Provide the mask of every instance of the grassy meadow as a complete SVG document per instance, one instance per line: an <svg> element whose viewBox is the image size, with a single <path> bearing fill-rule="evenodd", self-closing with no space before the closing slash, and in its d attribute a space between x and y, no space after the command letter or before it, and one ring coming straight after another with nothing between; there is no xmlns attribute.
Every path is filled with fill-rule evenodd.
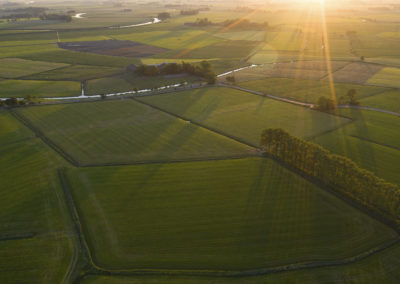
<svg viewBox="0 0 400 284"><path fill-rule="evenodd" d="M2 1L0 5L0 98L49 97L79 97L83 85L86 96L158 88L166 85L204 82L204 78L182 74L148 77L127 72L128 65L209 61L216 75L256 63L260 65L217 78L217 83L228 83L226 76L234 76L236 85L252 91L218 86L210 86L131 98L109 97L92 102L34 101L45 105L0 106L0 283L327 283L397 283L400 276L399 233L349 202L345 202L325 188L299 175L288 167L261 155L258 148L261 132L267 128L283 128L291 134L317 143L334 153L345 156L389 182L400 185L400 122L396 113L400 113L400 6L388 3L325 1L326 11L321 10L320 2L289 4L276 1L267 4L215 2L84 2L40 2L18 3ZM341 98L353 88L360 105L379 111L340 108L332 112L318 111L252 93L256 92L313 104L322 96ZM46 12L72 16L83 12L82 18L72 17L72 21L44 20L38 17L5 19L12 13L23 13L29 7L44 7ZM99 44L86 50L78 42L97 42L114 40L137 42L148 46L140 48L117 46L109 50ZM165 11L171 16L156 24L133 26L151 21ZM250 277L223 277L223 272L244 273L258 274ZM285 271L263 275L258 273L274 267L282 267ZM84 52L61 49L58 42L67 43ZM180 11L199 9L198 15L182 15ZM327 266L296 270L302 264ZM209 22L201 26L194 22L205 17Z"/></svg>
<svg viewBox="0 0 400 284"><path fill-rule="evenodd" d="M383 225L361 213L332 195L310 183L268 159L250 159L121 167L80 169L67 171L67 176L95 264L111 269L178 269L225 270L247 270L312 260L317 261L340 259L359 253L393 238L395 233Z"/></svg>
<svg viewBox="0 0 400 284"><path fill-rule="evenodd" d="M341 97L345 97L348 91L352 89L356 90L356 95L357 99L360 99L382 93L389 89L382 87L368 86L352 84L336 83L332 86L328 83L330 82L309 80L284 78L268 78L264 79L252 80L238 83L238 85L244 88L261 92L263 93L308 103L317 103L319 98L322 96L329 97L333 97L332 92L337 100Z"/></svg>
<svg viewBox="0 0 400 284"><path fill-rule="evenodd" d="M398 168L393 165L397 165L400 158L399 127L400 122L398 118L391 115L369 111L357 110L340 110L339 114L352 118L353 122L335 131L315 137L312 140L335 153L346 156L356 162L361 167L370 170L380 177L390 182L396 183L400 184L400 178L398 174Z"/></svg>
<svg viewBox="0 0 400 284"><path fill-rule="evenodd" d="M81 93L81 85L79 82L59 81L26 80L5 80L0 82L0 97L9 97L24 98L28 96L43 97L62 97L79 96Z"/></svg>
<svg viewBox="0 0 400 284"><path fill-rule="evenodd" d="M188 119L239 138L255 145L259 145L260 134L263 129L271 127L280 127L297 136L306 137L314 136L332 130L350 122L349 119L343 118L278 101L229 88L215 87L195 90L191 90L158 96L140 97L139 100L161 108Z"/></svg>
<svg viewBox="0 0 400 284"><path fill-rule="evenodd" d="M67 104L51 106L24 108L17 110L20 114L49 139L79 163L83 165L94 165L159 161L216 158L245 155L252 152L252 148L188 122L129 99L123 100L78 104Z"/></svg>
<svg viewBox="0 0 400 284"><path fill-rule="evenodd" d="M72 255L72 242L68 232L69 216L64 212L65 206L56 171L57 167L63 164L60 158L42 142L34 136L32 132L22 125L10 114L0 111L0 117L1 125L6 127L0 127L0 137L1 141L0 160L2 186L0 192L0 205L2 209L0 216L0 282L5 283L25 283L28 278L30 283L51 283L60 282L65 278Z"/></svg>

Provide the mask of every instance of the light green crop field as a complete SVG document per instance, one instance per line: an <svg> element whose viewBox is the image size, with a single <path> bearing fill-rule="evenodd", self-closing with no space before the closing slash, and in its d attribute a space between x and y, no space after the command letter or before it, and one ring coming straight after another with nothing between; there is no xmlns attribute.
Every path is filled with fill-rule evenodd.
<svg viewBox="0 0 400 284"><path fill-rule="evenodd" d="M309 80L284 78L267 78L263 79L247 81L238 83L239 86L267 94L273 95L308 103L316 103L321 96L329 97L333 97L331 87L329 83L330 82ZM356 98L358 99L367 97L384 92L389 89L382 87L357 85L353 84L335 83L334 86L334 93L337 100L341 97L345 97L348 91L352 89L356 90Z"/></svg>
<svg viewBox="0 0 400 284"><path fill-rule="evenodd" d="M130 99L122 100L91 103L59 105L55 106L37 107L18 109L18 113L22 114L27 119L48 138L83 165L90 164L129 163L135 162L192 159L202 159L231 156L244 155L249 154L249 147L230 139L159 111Z"/></svg>
<svg viewBox="0 0 400 284"><path fill-rule="evenodd" d="M36 74L26 77L26 79L47 80L67 80L82 81L90 79L111 76L117 73L122 72L122 69L118 68L97 66L81 65L75 65L68 67L50 71L40 73Z"/></svg>
<svg viewBox="0 0 400 284"><path fill-rule="evenodd" d="M396 234L392 230L351 207L327 192L299 177L271 160L256 158L235 160L103 168L92 168L68 170L67 176L95 264L111 269L166 269L245 270L312 260L317 261L346 258L392 239Z"/></svg>
<svg viewBox="0 0 400 284"><path fill-rule="evenodd" d="M97 66L120 67L125 67L130 64L136 64L140 61L135 58L131 58L111 56L94 54L89 53L72 51L59 49L54 49L47 51L39 51L30 53L19 56L21 57L33 60L39 60L51 62L57 62L78 65L92 65Z"/></svg>
<svg viewBox="0 0 400 284"><path fill-rule="evenodd" d="M0 126L1 124L0 133L0 145L5 146L3 145L15 143L19 141L26 140L34 137L34 134L29 130L12 117L8 112L0 111Z"/></svg>
<svg viewBox="0 0 400 284"><path fill-rule="evenodd" d="M386 110L400 113L400 91L387 91L376 95L361 99L360 101L362 106L363 106L382 109Z"/></svg>
<svg viewBox="0 0 400 284"><path fill-rule="evenodd" d="M255 145L259 145L260 134L263 129L271 127L280 127L297 136L306 137L317 135L326 131L332 130L351 121L347 119L320 112L310 110L305 108L240 91L228 88L216 87L172 93L161 96L143 97L138 99L161 108L180 115L186 118L213 128L239 138Z"/></svg>
<svg viewBox="0 0 400 284"><path fill-rule="evenodd" d="M313 79L317 80L326 77L328 74L328 69L333 72L349 63L341 61L335 61L329 62L329 69L325 61L300 61L284 63L278 63L268 64L238 71L234 73L236 81L245 81L257 79L262 78L272 77L306 79Z"/></svg>
<svg viewBox="0 0 400 284"><path fill-rule="evenodd" d="M400 244L359 262L342 266L337 266L326 268L322 268L289 272L276 273L263 276L257 276L238 278L209 277L169 276L137 276L127 277L119 276L115 277L109 276L89 276L83 279L81 283L88 284L92 283L101 284L106 284L111 283L118 284L122 284L173 283L183 283L200 284L213 283L217 284L228 283L249 283L253 284L278 283L370 283L390 283L397 284L400 274L399 270L400 262L399 256L400 252Z"/></svg>
<svg viewBox="0 0 400 284"><path fill-rule="evenodd" d="M400 68L384 68L367 81L367 84L379 85L391 87L400 88L400 79L399 81L400 75Z"/></svg>
<svg viewBox="0 0 400 284"><path fill-rule="evenodd" d="M0 97L13 97L22 98L30 95L38 97L51 97L76 96L80 95L81 91L81 86L79 82L57 81L49 81L27 80L5 80L0 82Z"/></svg>
<svg viewBox="0 0 400 284"><path fill-rule="evenodd" d="M35 61L21 59L15 58L4 58L0 60L0 77L7 78L15 78L24 76L49 70L67 66L66 64Z"/></svg>
<svg viewBox="0 0 400 284"><path fill-rule="evenodd" d="M176 50L159 54L152 57L157 58L170 58L174 58L203 59L207 59L211 56L213 58L234 58L241 59L246 57L250 55L251 51L259 45L259 42L247 41L222 41L214 44L208 45L203 47L199 47L195 45L185 48L181 50Z"/></svg>
<svg viewBox="0 0 400 284"><path fill-rule="evenodd" d="M400 119L392 115L369 111L357 110L340 110L340 114L352 118L354 122L333 132L314 138L313 141L338 154L346 156L358 163L360 167L370 170L380 177L392 182L400 184L400 178L397 165L400 158L400 134L398 130L400 126Z"/></svg>
<svg viewBox="0 0 400 284"><path fill-rule="evenodd" d="M69 217L61 210L65 210L61 189L56 172L56 167L63 165L59 157L38 139L34 137L32 133L8 113L1 111L0 116L1 125L0 130L0 166L1 170L0 177L2 185L0 189L0 205L2 209L0 215L0 283L23 283L27 281L31 283L55 283L61 282L65 275L72 256L71 244L66 227Z"/></svg>

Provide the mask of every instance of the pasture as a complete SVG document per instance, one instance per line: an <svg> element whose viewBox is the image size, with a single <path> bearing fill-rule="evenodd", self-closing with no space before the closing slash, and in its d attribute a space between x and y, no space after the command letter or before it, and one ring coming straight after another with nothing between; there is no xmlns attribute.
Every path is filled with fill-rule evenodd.
<svg viewBox="0 0 400 284"><path fill-rule="evenodd" d="M147 269L244 270L296 263L309 260L318 261L340 259L352 256L394 238L394 231L356 210L335 197L268 159L255 158L249 159L187 163L146 165L122 167L76 169L67 171L67 176L94 261L97 265L110 269Z"/></svg>
<svg viewBox="0 0 400 284"><path fill-rule="evenodd" d="M52 106L24 108L16 110L49 139L81 165L124 164L143 162L217 158L248 155L252 152L251 148L235 141L170 115L129 99L122 100L77 104L67 104Z"/></svg>
<svg viewBox="0 0 400 284"><path fill-rule="evenodd" d="M228 88L216 87L218 88L208 88L196 90L191 90L159 96L141 97L140 100L177 114L194 121L236 137L255 145L259 145L260 134L263 129L271 127L280 127L295 135L303 137L314 136L341 126L349 122L348 119L310 110L305 108L236 90Z"/></svg>
<svg viewBox="0 0 400 284"><path fill-rule="evenodd" d="M79 96L81 92L81 86L79 82L57 81L50 81L28 80L5 80L0 82L0 97L9 97L24 98L28 96L41 97L60 97Z"/></svg>
<svg viewBox="0 0 400 284"><path fill-rule="evenodd" d="M363 106L382 109L386 110L400 113L400 91L396 90L392 90L394 91L389 91L385 92L372 96L364 98L360 100L362 106Z"/></svg>
<svg viewBox="0 0 400 284"><path fill-rule="evenodd" d="M1 171L0 175L2 184L0 192L0 207L2 208L0 216L0 281L4 283L24 283L28 278L30 283L50 283L61 282L65 275L72 256L72 244L68 232L69 216L65 214L65 207L60 186L55 168L63 165L61 159L41 141L35 137L33 133L21 124L8 113L0 110L0 122L2 126L0 130L0 165Z"/></svg>
<svg viewBox="0 0 400 284"><path fill-rule="evenodd" d="M253 91L313 104L320 96L342 98L353 88L362 106L399 112L400 44L399 29L400 7L382 2L377 6L352 2L348 8L331 0L324 15L316 4L289 4L278 1L267 5L220 3L124 2L106 1L101 4L53 1L30 4L49 8L48 12L69 15L87 13L81 18L72 18L71 22L56 20L42 20L38 17L10 20L0 19L0 97L49 97L80 96L82 81L86 95L103 94L154 88L187 82L188 90L133 98L108 97L94 102L51 101L50 105L0 108L0 283L305 283L322 282L397 283L400 276L399 243L361 259L356 258L399 239L398 233L337 197L320 185L312 183L283 165L265 157L257 150L261 132L266 128L282 128L292 134L315 142L335 153L345 156L389 182L400 184L398 165L400 160L399 118L394 115L355 109L340 109L331 113L322 112L232 88L213 86L189 90L190 84L200 82L202 78L184 75L142 77L125 70L129 64L209 61L217 74L255 63L265 65L235 73L236 84ZM303 262L314 264L327 263L327 267L303 269L248 277L221 277L219 272L254 272L279 266L286 270L296 269ZM27 7L4 1L0 5L0 18L15 9ZM164 11L172 16L155 25L130 26L150 21ZM197 15L181 15L180 10L202 8ZM213 22L199 25L189 24L200 18ZM87 240L89 256L84 245L78 240ZM335 82L330 85L330 71ZM218 81L227 83L225 76Z"/></svg>
<svg viewBox="0 0 400 284"><path fill-rule="evenodd" d="M397 165L400 158L400 141L399 132L400 122L398 118L394 116L386 114L369 111L355 110L340 110L339 114L352 118L355 121L335 131L316 137L312 140L335 153L349 157L361 167L369 170L373 172L378 176L390 182L396 183L400 184L400 177L398 173L398 167L393 165Z"/></svg>
<svg viewBox="0 0 400 284"><path fill-rule="evenodd" d="M265 94L269 94L308 103L316 103L321 96L330 97L334 97L337 101L341 97L345 97L348 91L352 89L356 90L356 98L360 99L376 95L388 90L387 88L381 87L339 83L334 83L332 90L330 83L325 81L320 81L296 79L284 78L265 78L267 79L251 80L252 81L239 82L238 85L247 89L258 91Z"/></svg>
<svg viewBox="0 0 400 284"><path fill-rule="evenodd" d="M400 75L400 68L384 68L367 81L367 84L378 85L391 87L400 88L400 79L399 81Z"/></svg>
<svg viewBox="0 0 400 284"><path fill-rule="evenodd" d="M40 73L32 75L24 78L26 79L45 80L57 80L61 81L63 80L82 81L97 78L111 76L116 74L122 72L122 69L113 67L94 66L86 65L73 65L67 67Z"/></svg>
<svg viewBox="0 0 400 284"><path fill-rule="evenodd" d="M66 64L58 63L53 63L27 60L15 58L4 58L0 60L0 77L7 78L14 78L21 77L54 69L67 66Z"/></svg>

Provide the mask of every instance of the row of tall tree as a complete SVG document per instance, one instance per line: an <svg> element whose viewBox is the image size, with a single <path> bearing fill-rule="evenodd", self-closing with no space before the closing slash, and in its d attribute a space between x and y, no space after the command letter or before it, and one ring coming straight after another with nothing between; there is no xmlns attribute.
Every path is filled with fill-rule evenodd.
<svg viewBox="0 0 400 284"><path fill-rule="evenodd" d="M136 72L137 74L147 76L166 75L170 75L184 73L196 76L202 77L210 84L214 84L216 81L216 75L211 65L208 61L203 61L198 64L194 64L183 62L181 64L175 63L166 63L158 65L146 65L144 64L137 67Z"/></svg>
<svg viewBox="0 0 400 284"><path fill-rule="evenodd" d="M359 168L354 162L347 158L339 155L332 154L322 147L314 143L293 136L281 129L267 129L262 132L261 139L261 145L266 152L301 171L302 172L321 181L326 184L330 185L339 192L362 204L386 217L400 225L400 187L375 176L372 172Z"/></svg>

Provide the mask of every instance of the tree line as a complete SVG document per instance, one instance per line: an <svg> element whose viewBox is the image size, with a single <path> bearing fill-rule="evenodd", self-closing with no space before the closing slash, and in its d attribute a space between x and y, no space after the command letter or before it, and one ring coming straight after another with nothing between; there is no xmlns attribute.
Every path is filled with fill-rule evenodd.
<svg viewBox="0 0 400 284"><path fill-rule="evenodd" d="M202 77L210 84L214 84L216 81L216 75L211 65L208 61L203 61L199 64L192 64L184 62L180 64L176 63L167 63L156 65L149 65L143 64L137 67L136 72L138 74L144 76L169 75L186 73L187 74Z"/></svg>
<svg viewBox="0 0 400 284"><path fill-rule="evenodd" d="M322 147L314 143L293 136L281 129L266 129L262 132L260 144L265 152L292 166L307 175L316 178L324 183L332 186L334 190L350 198L393 221L399 226L400 224L400 187L394 184L389 183L382 179L376 176L371 172L360 168L352 161L345 157L331 153Z"/></svg>

